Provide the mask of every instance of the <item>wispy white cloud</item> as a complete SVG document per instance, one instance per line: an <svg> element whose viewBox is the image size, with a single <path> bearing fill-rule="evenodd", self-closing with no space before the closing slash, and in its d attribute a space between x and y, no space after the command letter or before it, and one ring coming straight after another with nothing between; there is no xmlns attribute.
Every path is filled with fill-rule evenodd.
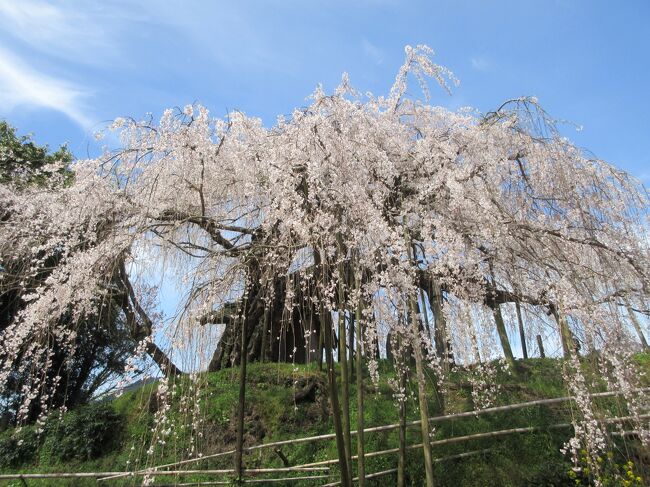
<svg viewBox="0 0 650 487"><path fill-rule="evenodd" d="M118 58L114 40L114 32L120 25L111 10L104 10L101 3L91 3L76 5L70 2L44 2L36 0L0 0L0 27L5 34L33 49L60 59L70 60L76 63L93 64L105 63Z"/></svg>
<svg viewBox="0 0 650 487"><path fill-rule="evenodd" d="M93 116L83 102L88 100L94 91L84 86L84 67L96 67L107 66L120 61L116 34L127 24L115 15L121 9L106 9L102 3L46 2L39 0L0 0L0 99L2 111L9 112L20 107L41 108L55 110L67 116L86 130L93 124ZM59 66L66 73L64 78L50 70L47 66Z"/></svg>
<svg viewBox="0 0 650 487"><path fill-rule="evenodd" d="M362 48L364 53L369 57L378 65L383 63L384 54L382 50L376 46L366 39L364 38L362 41Z"/></svg>
<svg viewBox="0 0 650 487"><path fill-rule="evenodd" d="M91 93L68 82L48 76L33 69L19 60L10 52L0 47L0 104L9 111L20 106L48 108L64 114L87 130L92 125L92 121L85 113L82 100Z"/></svg>

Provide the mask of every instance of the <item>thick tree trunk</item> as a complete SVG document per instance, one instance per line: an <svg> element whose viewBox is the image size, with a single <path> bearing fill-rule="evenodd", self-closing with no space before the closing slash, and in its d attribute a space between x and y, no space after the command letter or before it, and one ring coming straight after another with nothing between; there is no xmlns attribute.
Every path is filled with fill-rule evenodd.
<svg viewBox="0 0 650 487"><path fill-rule="evenodd" d="M271 292L261 289L259 282L261 272L257 269L250 269L247 280L252 283L246 311L247 355L248 361L253 362L267 360L302 364L319 359L320 321L313 318L317 315L313 299L315 291L314 279L309 276L298 272L288 275L273 276L272 302L267 306L264 301L265 294ZM225 323L224 331L211 360L208 370L214 371L240 364L241 345L241 336L235 329L235 323L231 316L232 310L238 307L239 302L231 303L203 318L201 323ZM287 286L293 286L294 301L289 311L285 310Z"/></svg>

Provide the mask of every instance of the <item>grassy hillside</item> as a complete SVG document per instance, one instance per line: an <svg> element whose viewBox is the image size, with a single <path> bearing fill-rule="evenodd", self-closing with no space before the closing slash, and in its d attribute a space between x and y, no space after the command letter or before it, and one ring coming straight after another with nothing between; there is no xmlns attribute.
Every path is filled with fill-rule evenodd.
<svg viewBox="0 0 650 487"><path fill-rule="evenodd" d="M39 436L34 426L0 434L0 469L5 472L120 471L163 464L190 457L192 446L204 455L233 449L235 437L235 410L237 402L237 369L202 375L193 383L187 378L170 387L171 407L166 411L156 392L158 384L149 384L107 402L93 404L49 419ZM541 430L434 447L434 454L437 459L480 450L475 456L437 461L435 468L438 485L464 486L583 485L569 475L571 465L559 450L572 433L570 429L547 429L548 425L569 422L576 413L574 404L562 403L435 423L435 439L518 427L539 426ZM333 431L325 387L325 376L315 367L284 364L253 364L249 369L245 445L324 434ZM561 362L553 359L532 359L518 362L516 374L499 372L495 382L501 384L499 392L491 398L494 406L567 395L561 379ZM247 468L280 467L337 458L334 440L284 445L277 453L273 448L251 452L244 457ZM389 381L395 376L387 363L381 363L379 385L366 387L366 427L395 423L398 419ZM476 409L468 370L457 370L450 377L444 407L445 414ZM650 460L633 438L618 442L611 459L604 458L622 470L625 457L633 458L635 474L648 475ZM366 452L390 449L398 446L397 430L366 434ZM424 476L420 450L408 450L408 474L411 485L421 485ZM398 458L393 454L368 458L366 470L370 473L395 468ZM231 455L205 460L185 468L224 469L231 467ZM196 475L192 477L156 477L155 485L226 479ZM97 485L93 479L30 481L29 485ZM608 398L597 401L603 410L612 415L625 415L617 399ZM408 419L418 419L414 384L409 383ZM140 485L141 479L114 479L102 485ZM443 406L430 390L431 414L442 414ZM636 357L643 371L650 371L650 354ZM368 485L395 485L395 476L385 476ZM408 431L408 444L420 443L419 428ZM294 486L321 485L325 480L291 482ZM352 388L351 417L356 419L356 397ZM588 376L597 383L600 375L585 365ZM303 399L294 399L299 391L311 391ZM337 479L337 465L332 465L331 480ZM15 480L12 485L25 485Z"/></svg>

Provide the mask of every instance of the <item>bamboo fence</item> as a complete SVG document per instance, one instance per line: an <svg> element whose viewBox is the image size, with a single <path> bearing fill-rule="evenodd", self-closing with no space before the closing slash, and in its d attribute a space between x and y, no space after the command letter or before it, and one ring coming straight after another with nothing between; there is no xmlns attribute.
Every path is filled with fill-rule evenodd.
<svg viewBox="0 0 650 487"><path fill-rule="evenodd" d="M234 450L227 451L130 472L92 472L32 473L0 474L0 480L53 479L96 478L98 482L120 478L153 476L230 475L234 474L234 469L160 470L197 462L203 460L235 454ZM242 483L274 483L304 480L316 480L328 478L329 466L338 463L338 459L330 459L317 462L288 467L272 468L244 469L243 473L250 476L283 473L301 473L314 472L322 475L288 477L261 479L242 479ZM429 421L438 423L456 419L508 411L535 406L555 404L575 400L571 395L563 397L537 400L440 416L430 417ZM436 446L515 434L528 433L548 429L572 428L571 422L550 425L513 428L434 440L430 442L430 446ZM249 452L261 449L333 439L335 434L326 434L273 442L247 447L243 450ZM637 416L614 417L601 419L601 423L609 424L650 418L650 413ZM477 450L435 459L434 462L463 458L488 452L488 450ZM399 428L399 424L390 424L362 429L364 433L370 433L388 431ZM365 453L363 458L368 458L399 453L399 448ZM173 485L228 485L230 480L219 481L215 481L178 484ZM621 390L590 394L593 399L621 395ZM384 471L366 474L366 480L395 473L397 469L390 469ZM635 430L610 433L622 436L638 434ZM406 422L406 427L415 427L420 425L420 420ZM410 450L423 448L423 443L406 446ZM648 392L650 388L635 389L633 392ZM323 484L330 487L338 486L341 482ZM353 455L351 460L358 460L358 455ZM350 431L354 436L358 431Z"/></svg>

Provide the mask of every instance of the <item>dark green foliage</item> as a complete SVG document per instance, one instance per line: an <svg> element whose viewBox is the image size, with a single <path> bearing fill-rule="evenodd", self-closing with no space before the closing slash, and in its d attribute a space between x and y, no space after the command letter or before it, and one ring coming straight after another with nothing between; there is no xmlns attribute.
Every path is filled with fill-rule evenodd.
<svg viewBox="0 0 650 487"><path fill-rule="evenodd" d="M12 431L5 432L0 438L0 468L15 468L23 465L33 463L39 446L39 439L34 427L27 427L16 433Z"/></svg>
<svg viewBox="0 0 650 487"><path fill-rule="evenodd" d="M56 152L51 152L47 146L40 146L35 144L30 135L24 136L18 136L15 129L5 121L0 120L0 184L11 183L20 187L29 185L64 184L71 180L72 175L67 166L72 160L72 155L66 146L61 146ZM45 166L59 162L60 167L53 172L42 172Z"/></svg>
<svg viewBox="0 0 650 487"><path fill-rule="evenodd" d="M124 418L116 412L111 403L91 403L63 415L53 414L46 422L42 432L38 434L35 426L24 427L18 431L5 431L0 438L0 469L18 468L39 463L44 466L73 462L85 462L113 452L120 444L124 427Z"/></svg>
<svg viewBox="0 0 650 487"><path fill-rule="evenodd" d="M123 419L109 403L93 403L80 407L61 418L55 416L47 422L45 430L45 439L42 447L48 450L50 456L49 463L59 463L73 461L81 462L91 460L110 453L119 445L124 424Z"/></svg>

